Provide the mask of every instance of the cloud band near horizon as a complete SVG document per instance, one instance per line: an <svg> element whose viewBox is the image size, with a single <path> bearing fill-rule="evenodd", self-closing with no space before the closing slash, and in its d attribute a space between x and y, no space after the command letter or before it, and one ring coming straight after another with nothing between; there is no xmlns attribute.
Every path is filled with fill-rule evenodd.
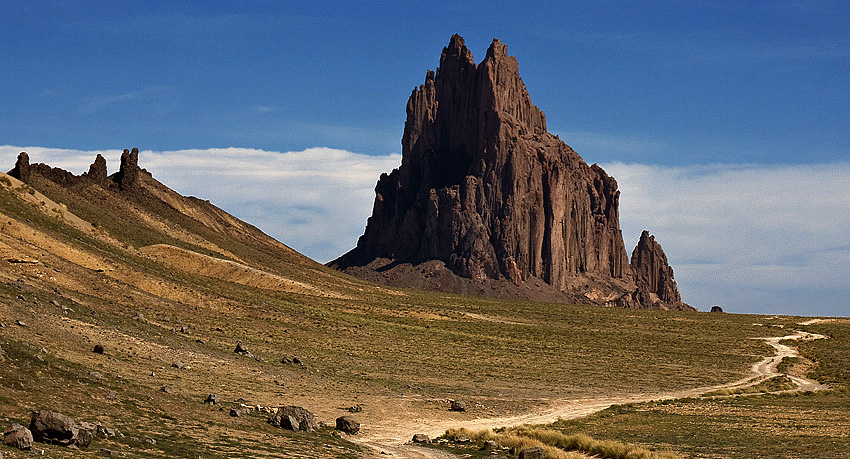
<svg viewBox="0 0 850 459"><path fill-rule="evenodd" d="M799 166L722 164L681 167L617 163L601 165L620 183L620 221L628 251L636 244L642 229L648 229L661 243L673 268L684 300L703 310L718 303L727 311L747 313L850 316L850 286L847 281L850 266L850 162ZM363 231L372 207L376 178L401 164L401 155L375 156L328 148L311 148L303 151L281 152L241 148L141 151L140 165L177 192L206 199L317 261L326 262L351 249ZM26 151L33 162L43 162L79 174L86 170L98 152L104 156L111 172L117 169L121 150L87 151L34 147L0 146L0 166L11 170L18 152Z"/></svg>

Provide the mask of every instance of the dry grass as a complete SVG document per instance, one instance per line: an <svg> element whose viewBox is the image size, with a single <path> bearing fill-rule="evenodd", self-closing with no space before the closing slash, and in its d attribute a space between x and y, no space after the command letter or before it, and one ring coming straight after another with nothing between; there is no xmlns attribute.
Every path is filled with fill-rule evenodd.
<svg viewBox="0 0 850 459"><path fill-rule="evenodd" d="M508 447L515 454L524 449L534 447L542 447L546 459L564 459L583 458L587 455L608 459L681 459L682 456L667 451L661 452L653 451L637 445L608 440L598 440L583 434L574 434L568 435L555 430L527 427L518 427L495 432L491 430L473 431L466 429L451 429L445 433L445 438L453 441L462 436L467 437L480 446L486 441L491 440L501 447Z"/></svg>

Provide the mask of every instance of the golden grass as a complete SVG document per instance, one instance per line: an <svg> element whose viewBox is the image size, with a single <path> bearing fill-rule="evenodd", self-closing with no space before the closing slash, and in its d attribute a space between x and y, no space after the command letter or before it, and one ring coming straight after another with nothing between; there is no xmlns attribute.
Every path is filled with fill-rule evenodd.
<svg viewBox="0 0 850 459"><path fill-rule="evenodd" d="M489 440L495 441L499 446L509 448L515 453L527 448L536 447L541 447L546 458L553 459L580 458L589 455L601 458L612 459L678 459L683 457L675 453L667 451L659 452L650 450L640 446L611 440L598 440L583 434L566 434L553 430L522 426L497 432L491 430L473 431L464 428L458 429L450 429L445 433L445 437L451 440L464 436L479 444Z"/></svg>

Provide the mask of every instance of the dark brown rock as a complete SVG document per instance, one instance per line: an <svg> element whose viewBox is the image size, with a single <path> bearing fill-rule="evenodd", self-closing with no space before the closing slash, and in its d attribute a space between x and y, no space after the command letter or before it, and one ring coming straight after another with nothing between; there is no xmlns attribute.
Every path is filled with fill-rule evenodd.
<svg viewBox="0 0 850 459"><path fill-rule="evenodd" d="M28 183L30 178L30 166L28 154L25 152L21 152L18 156L14 168L7 174L16 178L25 183Z"/></svg>
<svg viewBox="0 0 850 459"><path fill-rule="evenodd" d="M219 399L218 395L213 393L210 393L204 401L205 404L210 404L215 405L218 403L218 399Z"/></svg>
<svg viewBox="0 0 850 459"><path fill-rule="evenodd" d="M721 306L717 305L711 307L710 312L715 313L722 313L724 312Z"/></svg>
<svg viewBox="0 0 850 459"><path fill-rule="evenodd" d="M543 449L540 447L533 447L524 449L519 452L518 459L543 459Z"/></svg>
<svg viewBox="0 0 850 459"><path fill-rule="evenodd" d="M411 441L414 443L430 443L430 438L425 434L414 434Z"/></svg>
<svg viewBox="0 0 850 459"><path fill-rule="evenodd" d="M466 410L466 404L464 401L458 400L453 400L451 403L450 410L452 411L461 412L465 412Z"/></svg>
<svg viewBox="0 0 850 459"><path fill-rule="evenodd" d="M413 91L408 102L400 168L379 178L372 215L355 249L330 264L335 267L378 282L462 293L604 304L615 302L629 304L634 285L619 225L617 182L597 165L589 165L559 138L547 132L545 115L531 102L514 57L507 54L506 46L494 39L483 61L476 65L462 38L455 35L444 49L436 72L428 71L423 85ZM406 265L420 266L434 260L441 262L432 275L410 273Z"/></svg>
<svg viewBox="0 0 850 459"><path fill-rule="evenodd" d="M643 231L639 241L632 254L631 263L631 269L634 274L636 286L636 290L633 295L635 307L658 309L695 310L693 308L682 302L673 274L673 270L669 265L665 254L660 245L648 231Z"/></svg>
<svg viewBox="0 0 850 459"><path fill-rule="evenodd" d="M133 147L132 151L125 149L121 156L119 171L114 175L114 180L119 186L120 190L131 190L136 188L138 184L140 169L138 165L138 149Z"/></svg>
<svg viewBox="0 0 850 459"><path fill-rule="evenodd" d="M67 446L74 444L79 434L79 430L74 419L60 413L47 410L41 410L33 413L29 428L35 441L57 444Z"/></svg>
<svg viewBox="0 0 850 459"><path fill-rule="evenodd" d="M93 349L93 352L99 354L104 354L105 350L103 345L99 344L96 344Z"/></svg>
<svg viewBox="0 0 850 459"><path fill-rule="evenodd" d="M277 413L267 421L274 426L292 430L297 430L311 432L315 430L318 426L313 413L301 407L295 406L284 406L279 408Z"/></svg>
<svg viewBox="0 0 850 459"><path fill-rule="evenodd" d="M82 175L91 181L98 184L106 184L108 176L107 171L107 166L105 158L101 155L97 154L95 161L91 164L88 172Z"/></svg>
<svg viewBox="0 0 850 459"><path fill-rule="evenodd" d="M33 443L34 438L30 429L18 424L13 424L9 429L4 432L4 439L3 441L5 445L17 448L22 450L31 448Z"/></svg>
<svg viewBox="0 0 850 459"><path fill-rule="evenodd" d="M354 417L350 416L341 416L336 419L336 429L342 432L350 434L356 434L360 429L360 424Z"/></svg>

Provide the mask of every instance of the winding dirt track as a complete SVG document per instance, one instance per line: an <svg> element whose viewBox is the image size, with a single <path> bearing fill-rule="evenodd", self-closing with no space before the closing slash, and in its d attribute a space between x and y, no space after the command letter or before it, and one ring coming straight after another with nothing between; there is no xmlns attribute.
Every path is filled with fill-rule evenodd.
<svg viewBox="0 0 850 459"><path fill-rule="evenodd" d="M603 410L613 405L661 400L695 397L717 390L742 388L754 385L766 379L780 375L776 367L784 357L795 357L799 355L796 349L779 343L783 340L799 340L804 341L827 338L825 336L801 331L797 331L793 334L781 337L760 338L775 349L775 355L767 357L751 366L752 375L726 384L660 393L642 394L624 397L612 397L553 401L548 408L518 415L495 417L458 421L448 421L441 419L416 419L412 416L406 419L395 419L392 425L364 426L359 436L350 438L377 453L389 454L395 457L414 459L446 459L455 457L444 452L404 443L416 433L423 433L432 438L440 435L450 428L466 428L474 430L530 424L545 424L554 422L560 419L575 419L590 415ZM801 377L789 376L798 387L796 391L816 391L828 388L816 381Z"/></svg>

